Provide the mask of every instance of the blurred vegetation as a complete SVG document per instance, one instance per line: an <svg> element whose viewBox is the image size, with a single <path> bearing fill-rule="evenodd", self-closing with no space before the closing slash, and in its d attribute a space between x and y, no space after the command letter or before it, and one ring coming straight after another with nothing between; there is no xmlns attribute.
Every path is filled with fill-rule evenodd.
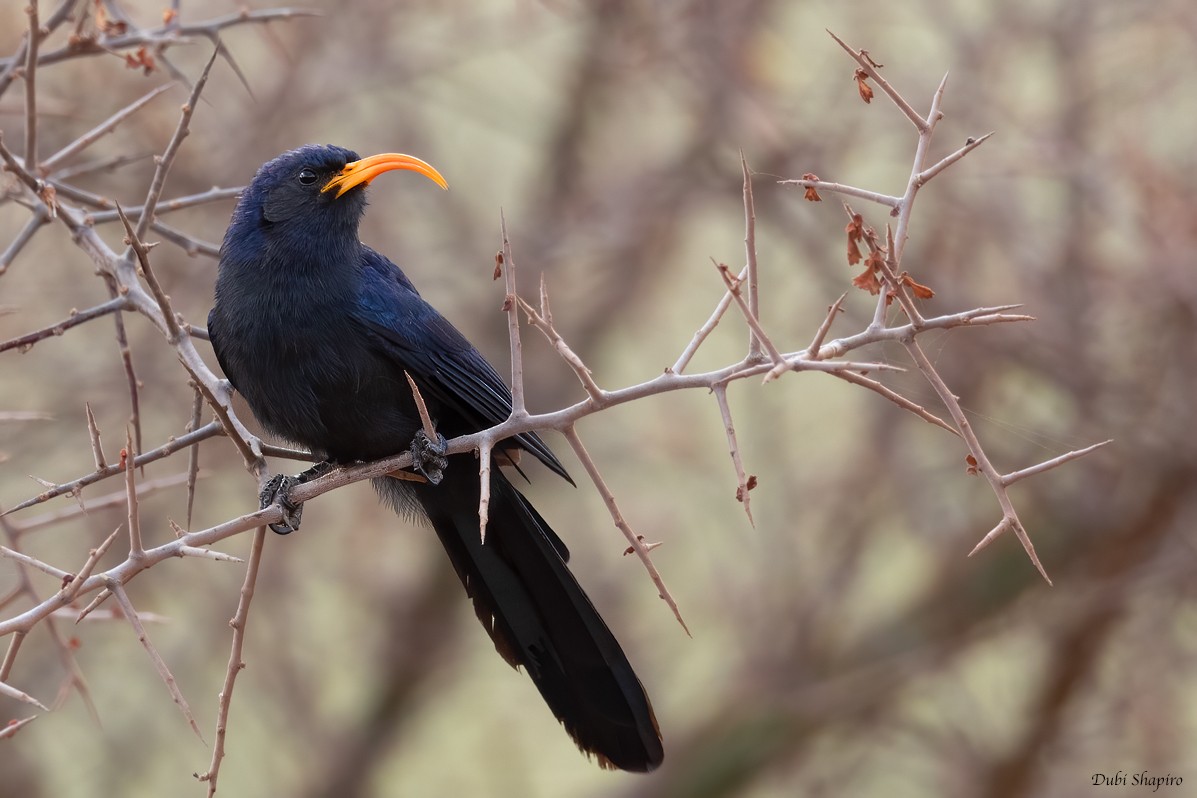
<svg viewBox="0 0 1197 798"><path fill-rule="evenodd" d="M730 390L746 464L760 479L750 528L739 505L716 404L707 395L669 394L600 414L579 428L634 526L647 538L695 636L682 633L613 528L598 496L532 472L531 498L574 550L573 567L627 650L654 700L666 743L666 765L648 777L603 772L577 754L530 684L494 656L431 533L397 525L362 484L313 502L298 535L268 540L232 715L220 794L234 796L1067 796L1092 794L1093 774L1144 770L1197 783L1197 579L1194 326L1197 322L1197 92L1191 67L1197 19L1188 0L904 3L508 0L500 3L315 3L323 17L227 30L224 37L253 94L220 62L171 175L166 197L246 183L261 162L307 141L419 154L449 178L450 193L413 178L378 181L362 236L405 268L423 292L500 366L508 362L499 288L489 280L503 208L527 290L545 273L559 329L607 388L649 379L672 362L723 291L709 260L743 260L739 149L755 171L765 327L788 350L806 346L830 302L849 286L838 200L814 204L773 181L807 173L893 194L908 177L915 134L883 97L861 104L848 60L823 29L870 51L893 83L921 110L945 72L950 73L936 153L993 129L998 135L920 193L903 266L936 289L934 312L1021 301L1038 322L928 335L924 342L1002 469L1009 471L1108 437L1114 447L1017 486L1013 495L1056 587L1045 586L1009 535L970 559L964 556L1001 515L987 486L966 474L960 443L873 395L815 373ZM0 796L197 795L211 753L188 730L126 623L64 621L104 725L96 726L76 693L0 746ZM0 358L0 411L44 411L51 420L0 423L0 506L10 506L40 490L25 474L60 482L92 469L82 403L91 402L111 457L122 441L130 402L108 319ZM138 609L167 617L149 628L210 739L242 568L184 559L143 573L128 589ZM90 263L56 224L42 230L0 280L1 341L108 298ZM43 153L51 152L163 80L103 55L39 71ZM127 317L148 447L184 429L192 399L174 356L144 319ZM255 491L227 440L204 443L194 529L252 509ZM180 313L201 324L210 304L216 261L163 244L153 263ZM69 568L125 518L120 507L26 536L30 553ZM180 87L93 148L88 157L160 153L177 121ZM532 333L526 343L532 407L549 410L583 396L575 378ZM53 644L40 627L23 646L10 681L49 703L65 676ZM149 157L82 185L131 205L141 200L154 165ZM185 490L173 487L142 502L144 535L162 542L185 513ZM230 202L174 213L171 224L218 243L232 207ZM743 353L743 326L726 323L700 356L700 366L730 363ZM0 101L0 130L18 147L24 115L19 80ZM19 3L0 8L0 54L16 50L26 23ZM854 291L832 335L863 328L874 302ZM168 52L193 77L211 50L203 39ZM28 213L11 202L0 207L0 243L15 237ZM891 387L932 403L916 372L885 376ZM162 3L128 3L133 18L156 25ZM188 22L236 8L213 3L182 9ZM148 479L182 472L179 456L146 469ZM0 723L23 715L24 707L0 698ZM16 583L12 564L0 562L0 596ZM906 364L898 345L869 355ZM111 481L84 491L90 499L121 488ZM222 548L243 556L247 535ZM44 596L58 586L35 574Z"/></svg>

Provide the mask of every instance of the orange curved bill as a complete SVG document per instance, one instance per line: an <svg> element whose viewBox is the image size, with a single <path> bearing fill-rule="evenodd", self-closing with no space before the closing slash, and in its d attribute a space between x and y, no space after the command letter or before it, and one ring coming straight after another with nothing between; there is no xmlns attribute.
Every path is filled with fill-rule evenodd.
<svg viewBox="0 0 1197 798"><path fill-rule="evenodd" d="M448 186L442 175L433 167L421 159L409 155L397 153L383 153L349 163L322 188L322 192L335 191L338 198L351 189L359 185L367 184L380 174L393 170L411 170L423 175L447 190Z"/></svg>

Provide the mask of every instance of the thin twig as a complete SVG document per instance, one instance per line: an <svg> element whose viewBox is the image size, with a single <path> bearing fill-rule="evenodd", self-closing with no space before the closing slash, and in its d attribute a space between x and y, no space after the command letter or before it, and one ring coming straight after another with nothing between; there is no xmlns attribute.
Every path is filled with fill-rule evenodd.
<svg viewBox="0 0 1197 798"><path fill-rule="evenodd" d="M919 173L917 181L920 186L929 181L949 166L955 163L975 149L992 136L994 132L990 132L978 137L969 139L964 146L947 156L937 163Z"/></svg>
<svg viewBox="0 0 1197 798"><path fill-rule="evenodd" d="M245 578L240 593L240 599L235 613L230 622L233 632L228 665L223 686L218 698L218 714L212 758L208 772L198 777L200 781L207 781L209 798L215 794L221 765L224 755L229 713L233 691L237 676L244 667L243 651L250 604L254 595L266 534L266 526L256 528L250 551Z"/></svg>
<svg viewBox="0 0 1197 798"><path fill-rule="evenodd" d="M596 489L602 497L615 524L621 531L647 571L661 598L667 603L681 627L690 636L690 632L671 593L665 585L663 579L651 559L648 546L631 528L620 511L615 498L581 440L572 424L562 431L590 477Z"/></svg>
<svg viewBox="0 0 1197 798"><path fill-rule="evenodd" d="M0 255L0 275L4 274L20 252L41 227L48 223L51 218L51 213L45 204L38 203L29 219L20 231Z"/></svg>
<svg viewBox="0 0 1197 798"><path fill-rule="evenodd" d="M73 601L82 586L90 576L95 566L104 555L120 533L119 525L99 546L91 550L88 557L79 571L68 579L61 590L61 598L66 603Z"/></svg>
<svg viewBox="0 0 1197 798"><path fill-rule="evenodd" d="M894 104L902 111L921 134L927 129L927 120L923 119L896 90L874 67L870 59L863 56L861 52L853 49L835 34L827 29L830 36L843 48L878 85L889 97Z"/></svg>
<svg viewBox="0 0 1197 798"><path fill-rule="evenodd" d="M144 548L142 544L135 473L135 458L132 450L133 444L131 431L127 429L127 442L125 454L121 459L125 471L128 529L130 541L129 557L133 559L138 559L144 556Z"/></svg>
<svg viewBox="0 0 1197 798"><path fill-rule="evenodd" d="M847 296L846 291L831 305L828 312L820 326L817 330L811 344L805 351L807 359L814 361L820 360L822 356L820 352L823 342L841 308L843 302ZM792 367L789 360L784 360L772 368L764 377L763 383L767 383L777 379Z"/></svg>
<svg viewBox="0 0 1197 798"><path fill-rule="evenodd" d="M509 347L512 364L512 378L511 382L512 398L511 417L518 418L527 414L525 400L522 349L519 325L516 278L516 270L505 220L505 216L501 210L502 265L505 282L505 297L502 309L508 314Z"/></svg>
<svg viewBox="0 0 1197 798"><path fill-rule="evenodd" d="M0 517L40 504L62 495L74 493L84 487L120 473L124 470L124 465L112 464L69 482L55 485L44 492L0 513ZM223 430L219 422L213 421L197 430L170 440L156 449L137 455L133 462L137 468L164 458L189 445L222 434Z"/></svg>
<svg viewBox="0 0 1197 798"><path fill-rule="evenodd" d="M425 401L415 381L405 369L404 373L410 388L420 417L423 430L429 440L436 440L437 433L428 411Z"/></svg>
<svg viewBox="0 0 1197 798"><path fill-rule="evenodd" d="M486 534L489 521L489 508L491 496L491 477L493 445L489 439L481 441L478 448L480 491L479 504L478 508L480 541L484 545L486 541Z"/></svg>
<svg viewBox="0 0 1197 798"><path fill-rule="evenodd" d="M0 545L0 556L14 561L43 572L60 581L72 576L69 572L65 571L19 551Z"/></svg>
<svg viewBox="0 0 1197 798"><path fill-rule="evenodd" d="M244 190L244 186L226 188L214 187L206 191L159 201L155 211L156 216L161 216L168 213L218 201L237 198ZM120 215L116 210L91 212L85 217L95 224L120 220ZM140 214L144 209L144 205L128 207L124 209L125 213L130 216Z"/></svg>
<svg viewBox="0 0 1197 798"><path fill-rule="evenodd" d="M745 234L744 241L746 257L746 265L748 293L747 305L750 315L759 322L760 317L759 294L759 279L755 238L755 214L752 184L752 176L742 149L740 155L743 177L743 200L745 220ZM750 329L747 360L755 361L761 358L761 341L754 330Z"/></svg>
<svg viewBox="0 0 1197 798"><path fill-rule="evenodd" d="M807 179L788 179L776 181L781 185L794 185L804 188L808 188L855 197L877 203L893 209L899 207L901 203L901 198L888 195L852 186L828 181Z"/></svg>
<svg viewBox="0 0 1197 798"><path fill-rule="evenodd" d="M4 696L35 706L44 711L51 711L37 699L0 680L0 696Z"/></svg>
<svg viewBox="0 0 1197 798"><path fill-rule="evenodd" d="M16 338L0 343L0 352L16 349L26 351L35 344L50 337L60 336L68 329L96 318L118 311L130 309L130 305L126 296L118 296L105 302L82 311L74 311L65 319L49 326L26 334Z"/></svg>
<svg viewBox="0 0 1197 798"><path fill-rule="evenodd" d="M176 85L176 81L170 81L156 88L119 110L114 114L58 151L40 165L44 173L48 174L64 161L81 152L120 125L123 121L157 97Z"/></svg>
<svg viewBox="0 0 1197 798"><path fill-rule="evenodd" d="M154 217L155 209L165 184L166 178L184 138L188 135L190 120L217 57L219 51L215 48L200 76L196 82L187 102L182 108L179 122L172 137L163 153L158 159L158 163L138 221L134 237L140 240L144 238Z"/></svg>
<svg viewBox="0 0 1197 798"><path fill-rule="evenodd" d="M904 344L924 376L932 386L949 412L957 429L968 446L969 452L976 461L978 471L983 474L990 485L1003 512L1003 523L990 532L983 543L1000 533L1004 527L1014 531L1031 561L1048 584L1052 583L1038 557L1034 547L1013 506L1001 477L990 461L974 432L958 400L942 379L915 339L911 339Z"/></svg>
<svg viewBox="0 0 1197 798"><path fill-rule="evenodd" d="M175 678L162 657L153 645L134 607L120 582L111 578L107 583L108 590L114 595L122 610L132 626L140 643L143 645L160 676L163 680L175 704L179 707L191 728L201 741L205 741L185 698L182 693Z"/></svg>
<svg viewBox="0 0 1197 798"><path fill-rule="evenodd" d="M140 276L144 277L160 309L168 331L168 342L173 344L183 335L174 311L171 306L169 297L165 293L151 267L149 256L150 245L143 243L135 232L121 206L118 202L116 210L127 232L126 242L132 249L138 259Z"/></svg>
<svg viewBox="0 0 1197 798"><path fill-rule="evenodd" d="M727 265L716 261L712 258L712 262L723 280L725 287L732 296L733 301L741 311L742 315L755 336L764 347L772 363L777 364L782 362L782 356L761 326L758 319L751 312L743 298L740 289L742 282L732 276Z"/></svg>
<svg viewBox="0 0 1197 798"><path fill-rule="evenodd" d="M0 740L9 739L15 736L20 730L38 717L37 715L11 721L0 729Z"/></svg>
<svg viewBox="0 0 1197 798"><path fill-rule="evenodd" d="M696 332L673 366L667 368L667 373L682 374L698 349L714 329L726 311L730 306L733 299L733 293L727 289L708 319ZM747 278L747 267L744 267L736 278L736 285Z"/></svg>
<svg viewBox="0 0 1197 798"><path fill-rule="evenodd" d="M721 383L714 386L713 391L720 410L728 443L730 456L735 470L737 480L736 499L742 503L750 524L755 527L750 505L750 492L756 485L756 476L746 474L742 461L733 420L727 398L727 383Z"/></svg>
<svg viewBox="0 0 1197 798"><path fill-rule="evenodd" d="M594 379L591 371L574 351L568 345L553 325L548 303L547 293L542 274L541 291L541 312L537 311L521 297L517 297L517 301L528 317L529 323L545 336L558 354L571 368L588 394L598 401L602 400L603 392Z"/></svg>
<svg viewBox="0 0 1197 798"><path fill-rule="evenodd" d="M27 634L25 630L17 630L13 635L11 639L4 658L0 665L0 681L8 680L18 652ZM24 593L23 589L18 588L18 593Z"/></svg>
<svg viewBox="0 0 1197 798"><path fill-rule="evenodd" d="M106 468L107 464L102 447L101 436L93 413L89 403L85 401L85 407L87 424L94 462L96 469L99 470Z"/></svg>
<svg viewBox="0 0 1197 798"><path fill-rule="evenodd" d="M1071 451L1036 465L1002 475L1001 480L1003 485L1008 486L1022 479L1048 471L1073 460L1083 457L1113 442L1111 438L1084 448Z"/></svg>
<svg viewBox="0 0 1197 798"><path fill-rule="evenodd" d="M38 172L38 140L36 90L36 79L38 59L38 52L41 36L38 7L38 0L31 0L25 10L29 17L29 25L23 78L25 82L25 143L24 158L26 166L34 172Z"/></svg>
<svg viewBox="0 0 1197 798"><path fill-rule="evenodd" d="M12 524L18 535L22 536L33 531L55 525L101 510L126 505L127 495L123 487L119 491L107 494L98 498L83 502L82 506L72 505L61 510L32 517L22 522ZM152 480L139 480L137 486L139 499L160 490L176 486L185 482L186 474L175 474L165 477Z"/></svg>
<svg viewBox="0 0 1197 798"><path fill-rule="evenodd" d="M192 521L196 486L199 470L199 448L198 443L189 447L187 478L186 528L190 530ZM204 401L203 395L193 382L194 393L192 413L192 417L185 428L187 432L192 432L201 426Z"/></svg>

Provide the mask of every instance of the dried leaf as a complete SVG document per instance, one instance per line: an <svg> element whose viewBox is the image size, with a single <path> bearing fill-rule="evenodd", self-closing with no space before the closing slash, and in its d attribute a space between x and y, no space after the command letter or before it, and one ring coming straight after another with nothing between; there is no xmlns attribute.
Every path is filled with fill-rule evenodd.
<svg viewBox="0 0 1197 798"><path fill-rule="evenodd" d="M821 198L813 186L807 186L803 197L808 201L815 202L820 202ZM818 176L813 173L804 173L801 179L809 181L819 181Z"/></svg>
<svg viewBox="0 0 1197 798"><path fill-rule="evenodd" d="M847 242L847 257L849 265L856 265L861 261L862 255L856 239L849 235Z"/></svg>
<svg viewBox="0 0 1197 798"><path fill-rule="evenodd" d="M126 63L126 67L133 69L141 68L146 76L151 74L156 67L156 63L152 55L146 46L142 45L132 54L126 53L124 57Z"/></svg>
<svg viewBox="0 0 1197 798"><path fill-rule="evenodd" d="M95 24L98 30L106 36L119 36L126 33L128 26L124 21L112 19L109 16L105 5L102 0L95 0L94 5L94 14Z"/></svg>
<svg viewBox="0 0 1197 798"><path fill-rule="evenodd" d="M738 502L744 502L745 500L746 493L756 488L758 484L758 479L756 475L748 475L744 487L737 487L736 496Z"/></svg>
<svg viewBox="0 0 1197 798"><path fill-rule="evenodd" d="M503 267L504 259L502 251L497 251L495 257L495 266L492 279L496 281L502 277L503 273Z"/></svg>
<svg viewBox="0 0 1197 798"><path fill-rule="evenodd" d="M863 236L864 231L863 218L861 214L853 214L850 222L846 225L845 230L850 240L860 240Z"/></svg>
<svg viewBox="0 0 1197 798"><path fill-rule="evenodd" d="M906 286L910 288L915 297L922 299L930 299L934 297L934 291L929 287L918 283L907 273L902 274L902 281Z"/></svg>
<svg viewBox="0 0 1197 798"><path fill-rule="evenodd" d="M870 294L875 295L879 293L880 285L872 268L869 268L854 278L852 282L854 286L863 290L867 290Z"/></svg>
<svg viewBox="0 0 1197 798"><path fill-rule="evenodd" d="M858 68L855 72L854 77L858 85L858 90L862 99L866 104L870 103L874 95L873 89L867 83L868 73L862 68Z"/></svg>

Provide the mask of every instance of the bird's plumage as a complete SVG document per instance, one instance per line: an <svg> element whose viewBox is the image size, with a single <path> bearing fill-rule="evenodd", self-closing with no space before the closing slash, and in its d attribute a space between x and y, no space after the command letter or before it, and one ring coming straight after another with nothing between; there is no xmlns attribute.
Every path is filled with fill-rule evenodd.
<svg viewBox="0 0 1197 798"><path fill-rule="evenodd" d="M334 462L376 459L406 450L421 425L405 372L415 380L440 433L450 438L501 423L511 413L511 395L503 380L462 334L426 302L398 267L358 240L357 229L366 204L362 188L320 191L359 157L338 147L310 146L283 154L261 168L239 202L224 241L208 332L221 367L267 430ZM480 542L478 518L479 477L475 456L453 455L439 486L382 478L374 486L397 509L426 517L438 534L483 623L503 658L527 671L551 709L583 750L596 755L602 764L630 770L652 770L662 759L662 749L650 703L622 650L566 566L568 551L560 539L497 467L493 468L487 541ZM568 480L565 470L540 437L530 432L505 443L523 449Z"/></svg>

